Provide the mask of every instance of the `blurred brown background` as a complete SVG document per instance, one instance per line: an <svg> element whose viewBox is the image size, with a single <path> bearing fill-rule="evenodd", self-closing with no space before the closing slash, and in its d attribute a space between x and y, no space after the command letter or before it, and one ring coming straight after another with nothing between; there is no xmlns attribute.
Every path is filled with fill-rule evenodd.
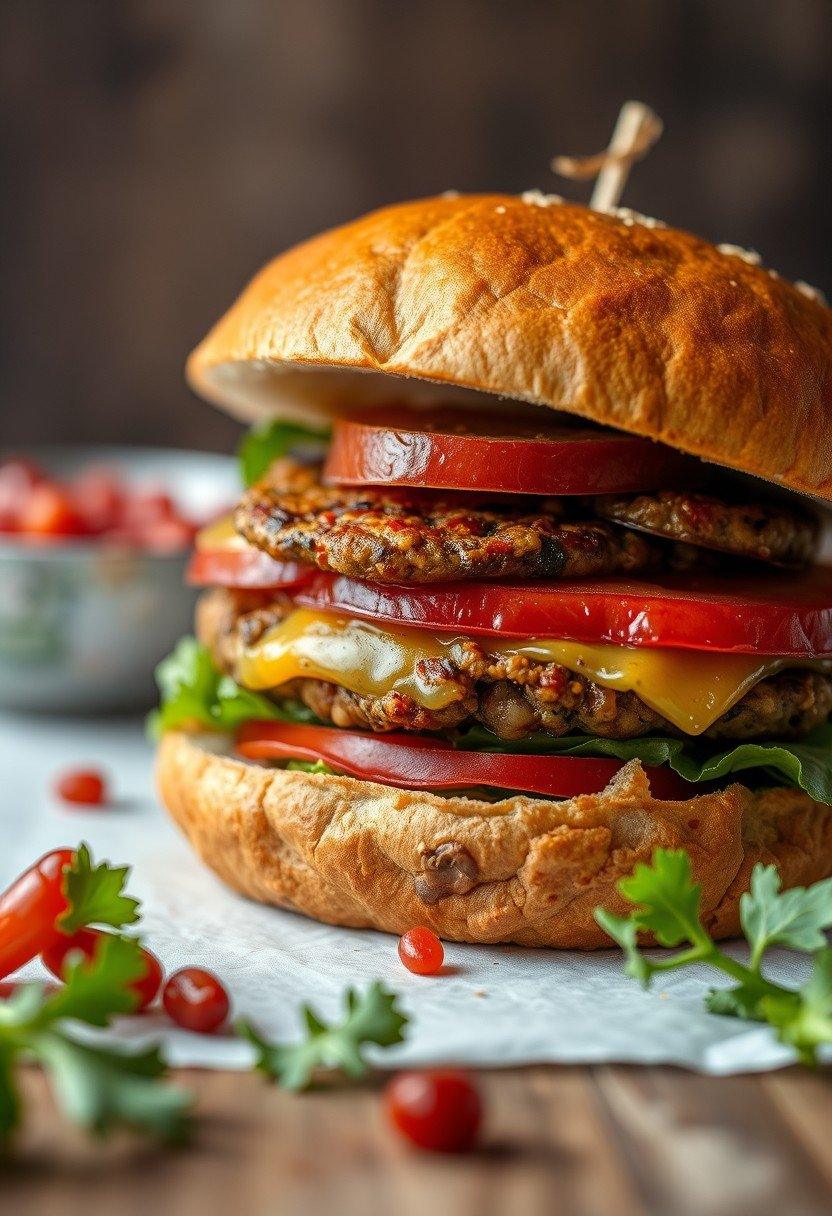
<svg viewBox="0 0 832 1216"><path fill-rule="evenodd" d="M384 202L443 190L540 187L586 198L586 188L559 184L546 168L554 152L592 152L604 146L620 102L633 95L651 103L666 121L666 136L630 181L626 203L717 239L759 248L770 266L828 289L832 284L829 232L829 136L832 113L832 3L828 0L116 0L0 0L2 195L2 324L0 328L0 445L50 440L121 440L225 448L238 428L188 393L180 373L185 355L258 265L291 242Z"/></svg>

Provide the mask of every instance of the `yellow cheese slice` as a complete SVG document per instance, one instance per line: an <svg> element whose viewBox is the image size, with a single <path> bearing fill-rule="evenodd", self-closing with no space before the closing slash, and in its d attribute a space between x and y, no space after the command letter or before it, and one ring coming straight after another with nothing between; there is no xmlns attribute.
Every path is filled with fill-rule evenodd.
<svg viewBox="0 0 832 1216"><path fill-rule="evenodd" d="M407 628L384 628L355 619L298 609L243 652L239 673L242 684L251 689L274 688L301 676L332 682L360 694L382 696L397 690L428 709L440 709L461 697L457 684L431 682L425 660L453 659L461 639ZM633 691L671 723L689 735L700 735L742 697L756 682L787 667L832 668L828 660L811 661L678 650L639 648L544 639L489 643L489 651L508 657L514 654L561 665L604 686L621 691Z"/></svg>
<svg viewBox="0 0 832 1216"><path fill-rule="evenodd" d="M194 543L197 551L223 552L236 552L253 548L237 531L235 527L233 514L228 514L203 528L197 533Z"/></svg>

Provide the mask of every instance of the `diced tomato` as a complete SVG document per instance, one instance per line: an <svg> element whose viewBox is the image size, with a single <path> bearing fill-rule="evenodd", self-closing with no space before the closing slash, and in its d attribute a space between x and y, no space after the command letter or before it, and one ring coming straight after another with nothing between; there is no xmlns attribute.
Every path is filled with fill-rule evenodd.
<svg viewBox="0 0 832 1216"><path fill-rule="evenodd" d="M242 725L237 734L237 749L245 758L257 760L300 759L325 762L354 777L407 788L448 789L486 786L562 798L602 792L623 765L620 761L605 758L497 753L459 750L441 738L402 734L377 735L345 729L265 721L250 721ZM646 769L654 798L682 801L702 792L700 787L684 781L666 766Z"/></svg>
<svg viewBox="0 0 832 1216"><path fill-rule="evenodd" d="M482 1119L482 1103L476 1087L470 1077L463 1072L446 1070L421 1071L397 1074L387 1085L384 1094L384 1105L390 1123L401 1135L419 1148L437 1152L458 1153L470 1150L476 1141Z"/></svg>
<svg viewBox="0 0 832 1216"><path fill-rule="evenodd" d="M63 879L65 868L71 864L74 854L72 849L58 849L46 854L16 879L0 897L0 979L12 973L63 937L55 922L68 908Z"/></svg>
<svg viewBox="0 0 832 1216"><path fill-rule="evenodd" d="M588 582L524 583L476 582L413 587L366 583L340 576L318 574L294 596L297 604L325 611L340 612L370 620L441 631L519 638L541 637L632 646L663 647L770 656L818 657L832 655L832 570L820 567L802 574L762 574L734 579L700 575L669 575L643 582L618 579Z"/></svg>
<svg viewBox="0 0 832 1216"><path fill-rule="evenodd" d="M61 775L57 781L55 787L56 793L64 802L82 805L97 806L106 802L108 795L105 777L97 770L70 770Z"/></svg>
<svg viewBox="0 0 832 1216"><path fill-rule="evenodd" d="M459 409L447 409L430 416L409 409L388 410L336 421L323 475L330 483L355 485L374 484L536 495L576 495L657 489L699 476L699 465L668 446L624 433L578 424L568 424L544 417L511 419Z"/></svg>
<svg viewBox="0 0 832 1216"><path fill-rule="evenodd" d="M31 537L56 538L81 537L88 533L85 522L76 508L69 492L58 485L44 483L35 486L22 504L18 516L19 530Z"/></svg>
<svg viewBox="0 0 832 1216"><path fill-rule="evenodd" d="M90 928L83 928L70 935L61 934L58 939L41 952L43 962L49 971L59 979L63 979L66 960L73 952L82 954L86 959L93 959L101 941L108 936L104 931ZM130 985L138 997L137 1011L141 1011L151 1004L158 992L162 982L163 976L161 965L156 957L146 948L142 948L141 952L145 967L145 974Z"/></svg>
<svg viewBox="0 0 832 1216"><path fill-rule="evenodd" d="M91 467L81 473L74 483L72 490L76 508L83 519L89 532L96 535L118 527L123 516L125 500L125 490L114 472L105 468Z"/></svg>
<svg viewBox="0 0 832 1216"><path fill-rule="evenodd" d="M403 965L412 973L425 976L436 974L442 968L444 961L444 950L440 939L429 927L418 926L406 932L399 940L398 952Z"/></svg>
<svg viewBox="0 0 832 1216"><path fill-rule="evenodd" d="M200 1033L212 1033L221 1027L228 1015L230 1004L227 992L220 980L212 973L201 968L189 967L176 972L170 977L165 985L162 998L164 1007L171 1019L184 1028Z"/></svg>
<svg viewBox="0 0 832 1216"><path fill-rule="evenodd" d="M34 487L45 480L45 476L41 470L31 462L23 458L11 458L0 463L0 517L16 517L22 503L26 501Z"/></svg>

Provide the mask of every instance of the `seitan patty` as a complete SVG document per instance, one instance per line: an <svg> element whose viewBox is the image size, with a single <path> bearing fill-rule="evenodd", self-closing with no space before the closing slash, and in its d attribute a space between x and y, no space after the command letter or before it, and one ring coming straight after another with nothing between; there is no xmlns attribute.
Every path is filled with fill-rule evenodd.
<svg viewBox="0 0 832 1216"><path fill-rule="evenodd" d="M382 582L431 583L463 579L541 578L546 579L592 577L632 572L658 566L664 553L662 547L637 534L599 519L567 521L559 500L525 500L521 508L502 503L484 505L471 495L460 501L412 491L371 488L336 488L320 485L317 470L282 459L270 468L268 476L248 491L234 516L237 529L249 542L279 560L300 560L346 576Z"/></svg>
<svg viewBox="0 0 832 1216"><path fill-rule="evenodd" d="M357 727L380 731L405 730L441 732L478 720L503 739L520 739L539 730L560 736L578 732L618 740L653 733L682 734L635 693L614 691L553 662L545 663L525 657L489 654L481 641L467 639L454 659L423 660L422 678L454 686L457 698L440 710L428 710L397 690L380 697L359 694L318 679L298 679L273 691L277 696L297 695L319 717L340 727ZM762 680L704 734L713 741L800 737L832 714L832 673L794 669ZM252 644L293 608L288 597L268 602L262 594L214 591L202 595L197 614L197 630L201 641L211 649L220 668L236 677L241 647Z"/></svg>
<svg viewBox="0 0 832 1216"><path fill-rule="evenodd" d="M817 521L807 514L781 506L729 503L713 497L681 491L665 491L660 493L629 496L602 496L594 499L594 509L601 517L628 527L638 528L670 540L721 551L735 556L791 565L808 563L815 554L819 531Z"/></svg>

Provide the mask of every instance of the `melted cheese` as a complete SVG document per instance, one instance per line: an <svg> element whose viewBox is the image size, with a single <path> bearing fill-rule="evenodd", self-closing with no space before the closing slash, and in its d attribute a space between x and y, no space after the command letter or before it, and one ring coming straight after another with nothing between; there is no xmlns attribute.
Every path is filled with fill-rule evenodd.
<svg viewBox="0 0 832 1216"><path fill-rule="evenodd" d="M312 677L337 684L359 694L381 696L398 690L426 708L437 711L458 699L462 693L455 682L432 682L424 660L453 659L460 648L460 639L407 628L381 628L367 622L299 608L242 653L239 672L242 683L252 689L273 688L299 677ZM586 644L562 640L534 639L489 644L490 652L507 657L517 655L561 665L604 686L620 691L632 691L670 722L689 735L699 735L742 698L755 683L789 666L831 667L828 661L799 661L741 655Z"/></svg>
<svg viewBox="0 0 832 1216"><path fill-rule="evenodd" d="M233 514L227 514L200 530L195 537L195 548L199 551L224 552L236 552L252 548L248 543L237 531L235 527Z"/></svg>

